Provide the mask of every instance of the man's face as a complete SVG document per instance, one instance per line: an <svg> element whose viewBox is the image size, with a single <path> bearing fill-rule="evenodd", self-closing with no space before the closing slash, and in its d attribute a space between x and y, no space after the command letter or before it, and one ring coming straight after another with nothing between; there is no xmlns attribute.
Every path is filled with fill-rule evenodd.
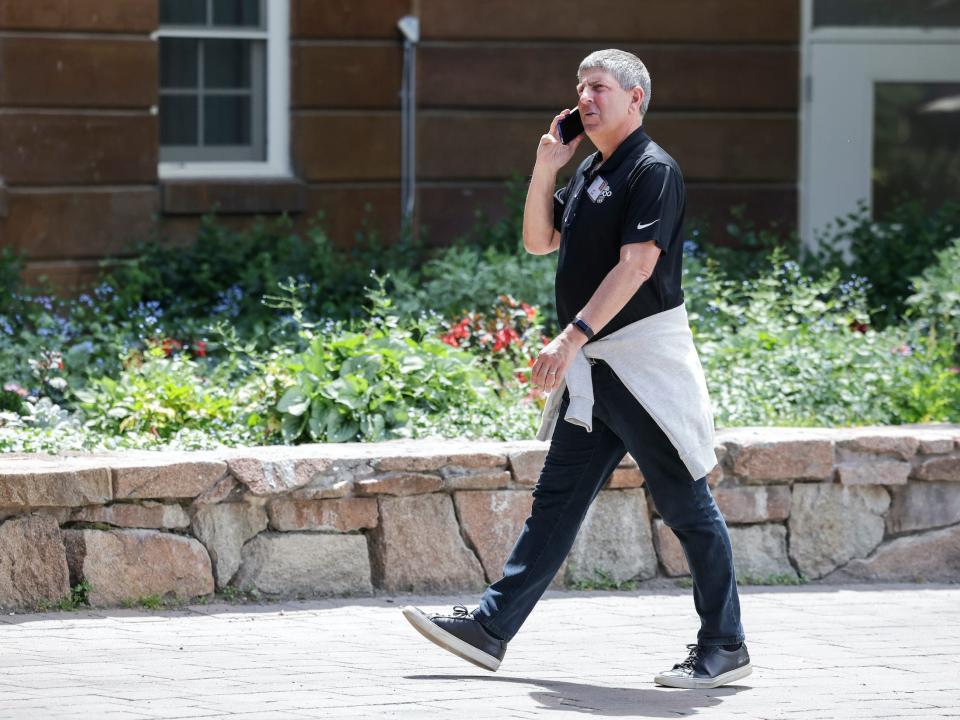
<svg viewBox="0 0 960 720"><path fill-rule="evenodd" d="M624 90L610 73L601 69L589 69L584 72L577 87L579 111L587 134L600 133L619 127L627 118L631 101L638 96L642 97L642 91L636 88L632 91Z"/></svg>

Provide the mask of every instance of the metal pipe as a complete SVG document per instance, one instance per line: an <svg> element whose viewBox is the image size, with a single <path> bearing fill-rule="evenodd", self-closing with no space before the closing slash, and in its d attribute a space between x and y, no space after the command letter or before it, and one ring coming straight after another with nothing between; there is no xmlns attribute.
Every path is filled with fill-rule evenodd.
<svg viewBox="0 0 960 720"><path fill-rule="evenodd" d="M419 41L419 19L415 16L409 15L401 18L398 22L398 27L404 38L404 60L401 91L401 214L403 226L408 229L412 224L414 211L416 188L416 70L415 66L416 54L416 46Z"/></svg>

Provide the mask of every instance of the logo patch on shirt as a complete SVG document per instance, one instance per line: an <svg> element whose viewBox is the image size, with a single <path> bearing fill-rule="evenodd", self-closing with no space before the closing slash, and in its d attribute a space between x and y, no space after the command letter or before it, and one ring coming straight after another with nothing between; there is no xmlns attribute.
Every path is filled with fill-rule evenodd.
<svg viewBox="0 0 960 720"><path fill-rule="evenodd" d="M638 224L637 229L640 230L644 229L644 228L652 226L654 224L659 221L659 218L649 223L642 223Z"/></svg>
<svg viewBox="0 0 960 720"><path fill-rule="evenodd" d="M612 191L607 181L598 175L586 190L591 200L596 203L602 203L604 199L612 195Z"/></svg>

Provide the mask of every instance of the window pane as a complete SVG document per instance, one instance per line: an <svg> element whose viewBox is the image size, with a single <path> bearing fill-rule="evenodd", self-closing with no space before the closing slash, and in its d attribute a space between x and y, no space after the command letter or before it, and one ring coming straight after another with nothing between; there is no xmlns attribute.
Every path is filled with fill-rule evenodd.
<svg viewBox="0 0 960 720"><path fill-rule="evenodd" d="M251 41L245 40L206 40L204 46L204 86L208 88L249 88L251 81Z"/></svg>
<svg viewBox="0 0 960 720"><path fill-rule="evenodd" d="M960 27L960 0L815 0L813 15L813 26L898 26L947 27Z"/></svg>
<svg viewBox="0 0 960 720"><path fill-rule="evenodd" d="M178 38L160 38L160 88L196 88L198 83L198 73L197 64L198 58L197 47L198 41L194 39Z"/></svg>
<svg viewBox="0 0 960 720"><path fill-rule="evenodd" d="M191 95L161 95L159 107L160 137L160 145L198 145L198 123L197 119L198 97Z"/></svg>
<svg viewBox="0 0 960 720"><path fill-rule="evenodd" d="M248 96L215 96L204 98L204 145L247 145L251 143L251 102Z"/></svg>
<svg viewBox="0 0 960 720"><path fill-rule="evenodd" d="M207 0L161 0L159 7L159 24L194 25L205 25L207 21Z"/></svg>
<svg viewBox="0 0 960 720"><path fill-rule="evenodd" d="M260 0L213 0L213 24L220 26L248 26L257 27L261 26L260 13Z"/></svg>
<svg viewBox="0 0 960 720"><path fill-rule="evenodd" d="M875 83L873 186L874 212L879 215L905 199L920 199L932 210L946 200L960 198L960 83Z"/></svg>

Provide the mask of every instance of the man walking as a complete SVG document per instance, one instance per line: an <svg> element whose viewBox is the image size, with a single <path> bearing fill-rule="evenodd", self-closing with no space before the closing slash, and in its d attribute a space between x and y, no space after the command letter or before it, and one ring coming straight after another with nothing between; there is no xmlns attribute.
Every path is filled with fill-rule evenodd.
<svg viewBox="0 0 960 720"><path fill-rule="evenodd" d="M686 688L713 688L750 675L751 667L742 629L734 565L727 527L708 486L706 477L716 464L712 413L700 363L692 341L681 287L682 227L685 210L685 189L679 165L644 132L643 121L650 100L651 80L643 63L634 54L612 49L591 53L578 69L578 109L586 135L598 150L583 161L566 186L554 193L558 171L570 160L583 136L562 144L556 126L571 110L561 111L541 140L524 210L523 240L526 251L543 255L559 249L556 279L556 305L561 333L542 350L532 369L532 382L549 391L538 438L552 441L534 493L532 510L503 568L503 577L487 588L473 613L458 604L452 615L426 614L411 605L402 609L406 618L430 641L483 668L497 670L508 645L555 575L570 550L590 504L627 451L636 459L658 513L679 538L692 575L694 603L701 621L696 644L687 645L688 657L653 678L657 684Z"/></svg>

